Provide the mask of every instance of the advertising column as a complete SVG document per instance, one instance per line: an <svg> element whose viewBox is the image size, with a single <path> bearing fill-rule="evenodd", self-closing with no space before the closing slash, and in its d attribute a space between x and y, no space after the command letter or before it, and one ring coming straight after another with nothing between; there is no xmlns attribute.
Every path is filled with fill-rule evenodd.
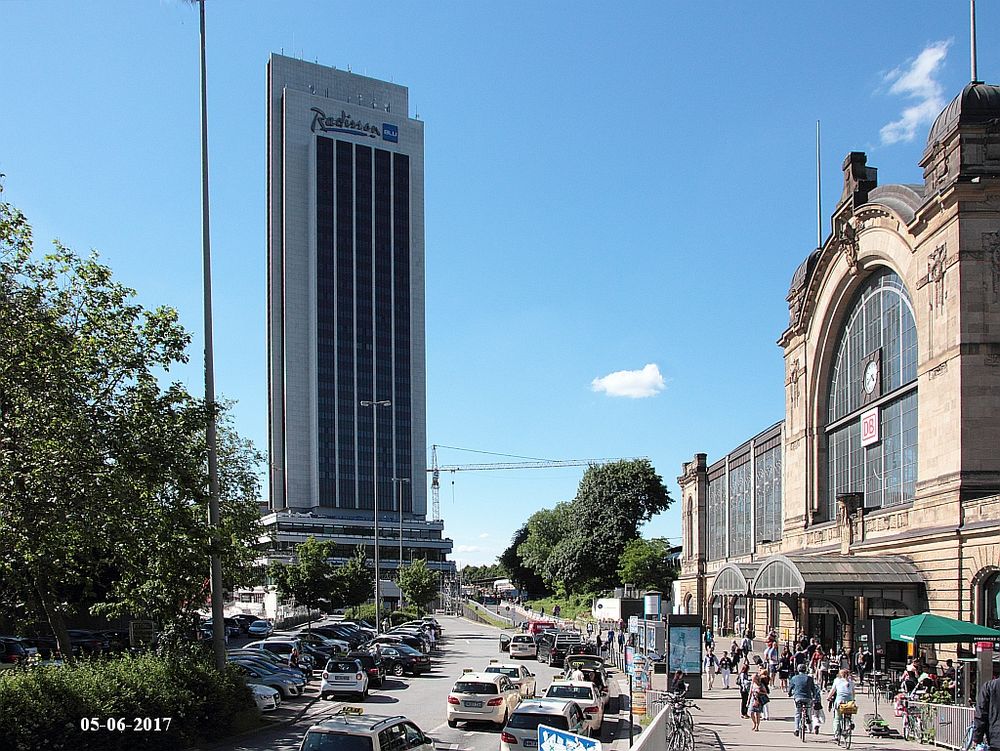
<svg viewBox="0 0 1000 751"><path fill-rule="evenodd" d="M667 677L669 686L675 672L680 669L684 675L684 681L688 684L687 696L691 698L702 698L702 654L703 636L699 616L695 615L669 615L667 621L666 645L668 673Z"/></svg>

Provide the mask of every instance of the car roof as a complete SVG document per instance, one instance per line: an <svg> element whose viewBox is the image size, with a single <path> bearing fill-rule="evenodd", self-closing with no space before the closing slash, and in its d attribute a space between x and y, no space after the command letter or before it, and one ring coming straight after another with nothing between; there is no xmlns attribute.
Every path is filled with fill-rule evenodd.
<svg viewBox="0 0 1000 751"><path fill-rule="evenodd" d="M391 716L379 716L363 714L359 715L344 714L330 718L312 726L307 730L311 732L315 731L324 732L338 732L351 731L357 733L374 733L382 729L386 726L400 722L407 721L407 718L401 715Z"/></svg>
<svg viewBox="0 0 1000 751"><path fill-rule="evenodd" d="M456 680L456 684L459 681L475 681L491 683L490 682L496 683L504 676L500 673L468 672L470 673L465 673Z"/></svg>
<svg viewBox="0 0 1000 751"><path fill-rule="evenodd" d="M523 664L517 663L508 663L493 662L486 668L489 673L490 669L501 668L513 668L518 669L525 666Z"/></svg>

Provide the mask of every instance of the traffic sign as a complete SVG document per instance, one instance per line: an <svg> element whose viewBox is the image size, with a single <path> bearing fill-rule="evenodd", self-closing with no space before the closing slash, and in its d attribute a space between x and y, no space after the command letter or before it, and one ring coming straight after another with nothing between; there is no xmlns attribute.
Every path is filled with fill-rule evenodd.
<svg viewBox="0 0 1000 751"><path fill-rule="evenodd" d="M579 735L540 724L537 729L538 736L537 740L540 751L602 751L602 745L600 741L583 735Z"/></svg>

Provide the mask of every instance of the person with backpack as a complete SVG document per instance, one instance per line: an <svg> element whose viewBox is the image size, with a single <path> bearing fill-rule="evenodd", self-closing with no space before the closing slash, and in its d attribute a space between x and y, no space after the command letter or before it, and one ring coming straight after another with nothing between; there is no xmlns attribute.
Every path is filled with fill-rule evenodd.
<svg viewBox="0 0 1000 751"><path fill-rule="evenodd" d="M753 650L753 645L748 632L745 633L740 645L744 658L749 658L749 656Z"/></svg>
<svg viewBox="0 0 1000 751"><path fill-rule="evenodd" d="M1000 679L995 678L988 681L981 687L977 697L972 739L974 743L984 745L991 751L1000 751Z"/></svg>
<svg viewBox="0 0 1000 751"><path fill-rule="evenodd" d="M719 670L719 659L714 653L713 649L710 646L703 660L704 671L707 676L707 690L713 690L715 676Z"/></svg>

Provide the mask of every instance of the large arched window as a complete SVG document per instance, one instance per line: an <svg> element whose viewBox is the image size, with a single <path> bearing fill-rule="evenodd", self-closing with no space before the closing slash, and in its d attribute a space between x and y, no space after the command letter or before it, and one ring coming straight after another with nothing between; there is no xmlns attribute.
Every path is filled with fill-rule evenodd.
<svg viewBox="0 0 1000 751"><path fill-rule="evenodd" d="M827 423L828 499L828 518L835 518L836 497L843 493L863 493L865 507L884 507L912 501L915 489L917 465L917 337L911 301L900 276L884 268L869 277L855 296L838 343L831 374ZM862 445L862 416L877 409L877 439Z"/></svg>

